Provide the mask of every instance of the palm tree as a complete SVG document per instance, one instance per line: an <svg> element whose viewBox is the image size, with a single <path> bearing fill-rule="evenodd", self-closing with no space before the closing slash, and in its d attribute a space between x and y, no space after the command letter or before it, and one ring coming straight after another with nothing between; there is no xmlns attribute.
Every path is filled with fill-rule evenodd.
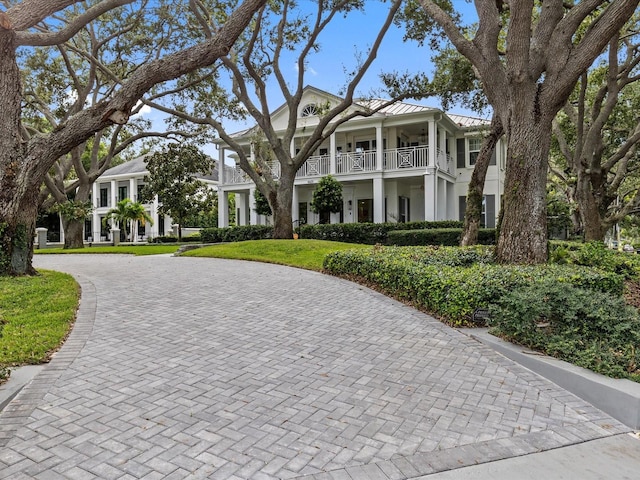
<svg viewBox="0 0 640 480"><path fill-rule="evenodd" d="M125 233L128 226L131 237L130 238L133 242L137 242L137 229L139 223L143 225L147 222L152 223L152 220L145 210L143 205L138 202L133 202L130 198L125 198L117 203L116 207L108 211L103 221L105 222L109 220L118 225L123 225L125 228Z"/></svg>
<svg viewBox="0 0 640 480"><path fill-rule="evenodd" d="M137 202L130 202L127 206L128 217L131 227L131 234L133 237L133 242L137 242L138 232L138 225L145 225L148 221L150 225L153 223L152 219L149 214L145 211L144 207L141 203Z"/></svg>

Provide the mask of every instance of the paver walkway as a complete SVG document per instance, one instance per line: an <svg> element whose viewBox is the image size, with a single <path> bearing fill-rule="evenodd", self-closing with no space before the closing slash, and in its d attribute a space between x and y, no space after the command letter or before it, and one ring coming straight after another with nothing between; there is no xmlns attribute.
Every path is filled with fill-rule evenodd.
<svg viewBox="0 0 640 480"><path fill-rule="evenodd" d="M89 479L224 478L401 479L576 443L629 431L626 427L572 395L430 317L356 284L316 273L273 265L197 258L67 255L35 257L35 266L72 272L84 289L80 315L72 336L46 369L0 414L0 478Z"/></svg>

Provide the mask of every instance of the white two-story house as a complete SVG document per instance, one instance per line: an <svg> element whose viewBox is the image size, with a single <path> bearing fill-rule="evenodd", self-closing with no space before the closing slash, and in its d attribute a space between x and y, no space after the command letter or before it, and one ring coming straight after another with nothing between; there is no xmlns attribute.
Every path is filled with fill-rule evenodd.
<svg viewBox="0 0 640 480"><path fill-rule="evenodd" d="M428 220L457 220L463 218L468 184L482 140L483 131L488 128L488 121L466 116L448 114L438 109L398 101L369 117L356 117L341 125L299 169L294 186L293 217L294 224L328 222L402 222ZM219 227L228 226L225 204L228 194L235 194L237 225L262 224L269 221L256 213L254 207L254 184L239 166L226 165L219 179ZM489 228L496 225L504 176L505 145L500 140L487 174L484 193L483 224ZM297 117L297 133L290 147L293 154L305 138L305 132L318 123L318 105L336 105L341 99L314 87L306 87ZM312 193L319 178L332 174L343 186L343 210L322 220L309 209ZM272 114L272 121L277 130L284 131L290 114L285 104ZM252 140L255 136L255 128L234 134L234 139L250 153ZM219 138L216 142L220 164L234 156L227 144ZM372 108L380 104L381 100L369 100L367 104ZM274 176L278 175L278 164L274 163L272 169Z"/></svg>
<svg viewBox="0 0 640 480"><path fill-rule="evenodd" d="M103 219L107 214L119 201L128 198L137 203L148 172L143 156L124 163L106 170L96 181L93 185L92 197L93 209L92 217L85 222L85 240L97 242L104 241L112 241L110 227L104 224ZM173 222L171 217L159 214L160 201L156 195L152 202L144 204L146 211L153 221L144 225L138 225L138 240L173 234ZM217 188L218 172L216 168L212 175L197 177L213 189Z"/></svg>

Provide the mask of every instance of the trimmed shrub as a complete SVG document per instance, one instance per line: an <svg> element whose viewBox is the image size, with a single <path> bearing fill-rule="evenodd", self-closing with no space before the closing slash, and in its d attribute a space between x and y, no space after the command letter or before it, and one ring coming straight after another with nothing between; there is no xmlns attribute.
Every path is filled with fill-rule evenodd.
<svg viewBox="0 0 640 480"><path fill-rule="evenodd" d="M365 250L334 252L325 257L324 267L327 272L337 275L354 276L374 284L391 296L412 302L416 306L439 316L447 323L458 326L470 323L473 312L478 308L485 308L513 290L529 285L547 281L621 295L623 288L623 278L616 274L579 266L544 265L534 266L497 265L492 263L491 250L487 247L475 247L466 248L452 247L377 247L369 251Z"/></svg>
<svg viewBox="0 0 640 480"><path fill-rule="evenodd" d="M203 243L237 242L238 241L268 239L273 238L273 227L264 225L248 225L246 226L237 226L222 228L207 228L201 230L200 235Z"/></svg>
<svg viewBox="0 0 640 480"><path fill-rule="evenodd" d="M627 278L637 278L640 274L640 256L624 254L607 248L602 242L564 242L554 241L549 243L550 259L550 263L580 265L596 267L602 269L620 274Z"/></svg>
<svg viewBox="0 0 640 480"><path fill-rule="evenodd" d="M399 230L416 230L438 228L442 229L447 228L462 228L462 222L456 221L443 221L431 222L422 221L418 222L398 223L356 223L334 224L302 225L299 229L301 238L336 241L366 244L387 243L387 237L389 232Z"/></svg>
<svg viewBox="0 0 640 480"><path fill-rule="evenodd" d="M149 243L153 243L157 244L162 243L176 243L178 242L178 238L173 236L158 236L149 239Z"/></svg>
<svg viewBox="0 0 640 480"><path fill-rule="evenodd" d="M405 230L389 231L387 237L386 244L390 245L403 246L438 245L455 246L459 244L462 232L462 228L431 228L433 229ZM491 245L495 243L495 229L480 229L478 237L479 243L483 245Z"/></svg>
<svg viewBox="0 0 640 480"><path fill-rule="evenodd" d="M637 310L624 304L623 299L608 293L574 287L547 279L542 282L526 285L499 298L490 308L490 323L493 333L507 339L603 374L615 377L633 377L640 379L640 316Z"/></svg>

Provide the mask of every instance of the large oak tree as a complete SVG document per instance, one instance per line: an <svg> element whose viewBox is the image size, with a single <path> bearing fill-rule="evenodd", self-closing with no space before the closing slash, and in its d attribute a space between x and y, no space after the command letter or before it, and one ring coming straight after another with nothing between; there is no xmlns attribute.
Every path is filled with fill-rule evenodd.
<svg viewBox="0 0 640 480"><path fill-rule="evenodd" d="M472 64L483 85L484 91L495 113L499 117L508 140L505 183L499 235L496 251L497 260L507 263L539 263L547 261L546 185L552 121L569 97L577 81L631 16L638 5L638 0L585 0L577 1L555 0L475 0L479 27L470 38L464 35L465 30L433 0L419 0L426 13L442 28L452 43ZM504 40L505 49L500 48Z"/></svg>
<svg viewBox="0 0 640 480"><path fill-rule="evenodd" d="M582 75L574 93L554 122L554 130L556 142L551 165L552 171L564 186L570 200L574 201L576 209L577 231L583 233L585 240L603 241L608 230L628 215L640 211L640 151L640 124L638 114L640 110L640 43L639 22L637 18L610 41L607 53L599 64Z"/></svg>
<svg viewBox="0 0 640 480"><path fill-rule="evenodd" d="M132 110L142 96L156 85L213 63L230 51L234 43L249 24L255 13L265 4L267 0L245 0L218 23L213 24L214 33L199 43L143 64L134 72L106 99L73 115L51 132L28 137L21 116L22 85L21 75L16 56L18 49L29 46L55 46L70 39L89 23L103 14L124 5L134 3L135 0L104 0L93 2L89 8L81 0L23 0L2 2L9 7L0 16L0 96L3 100L0 105L0 274L7 275L33 274L32 257L39 191L46 173L58 159L89 138L92 134L112 125L126 123ZM38 25L74 7L78 7L74 19L51 31L42 31Z"/></svg>

